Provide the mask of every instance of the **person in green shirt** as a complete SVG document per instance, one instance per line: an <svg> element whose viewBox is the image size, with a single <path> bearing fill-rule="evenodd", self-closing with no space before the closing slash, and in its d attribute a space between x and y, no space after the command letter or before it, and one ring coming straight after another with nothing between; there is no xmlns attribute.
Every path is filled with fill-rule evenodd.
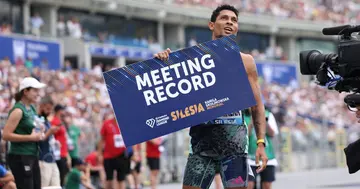
<svg viewBox="0 0 360 189"><path fill-rule="evenodd" d="M256 174L257 166L255 162L255 155L257 147L257 139L252 123L251 114L248 110L244 112L244 120L248 126L249 132L249 139L248 160L249 164L252 170L255 175L250 177L249 178L249 182L248 189L256 189L256 179L257 175L261 176L261 189L271 189L272 182L275 182L275 177L276 167L278 164L277 160L276 160L274 147L271 139L279 133L277 124L273 114L271 113L269 109L265 107L265 115L267 124L266 128L265 143L265 151L268 158L267 166L265 170L258 174Z"/></svg>
<svg viewBox="0 0 360 189"><path fill-rule="evenodd" d="M3 131L3 139L10 142L10 147L8 157L8 162L14 176L16 185L18 189L41 189L41 180L39 164L39 141L43 140L46 137L43 131L44 127L39 120L34 105L36 103L39 96L39 89L45 87L46 85L31 77L26 77L20 82L19 91L15 96L16 103L10 111L9 116Z"/></svg>
<svg viewBox="0 0 360 189"><path fill-rule="evenodd" d="M64 189L80 189L82 184L86 189L93 189L95 188L91 185L90 178L90 171L89 167L85 162L78 158L79 159L74 159L73 166L74 164L74 166L71 171L67 174L65 181L65 185Z"/></svg>
<svg viewBox="0 0 360 189"><path fill-rule="evenodd" d="M78 149L79 140L82 135L80 128L73 124L72 119L71 112L67 112L65 115L64 120L65 126L67 130L67 143L69 151L69 154L71 158L71 161L74 162L76 158L77 160L79 157L79 147ZM72 163L72 167L74 166L73 163Z"/></svg>

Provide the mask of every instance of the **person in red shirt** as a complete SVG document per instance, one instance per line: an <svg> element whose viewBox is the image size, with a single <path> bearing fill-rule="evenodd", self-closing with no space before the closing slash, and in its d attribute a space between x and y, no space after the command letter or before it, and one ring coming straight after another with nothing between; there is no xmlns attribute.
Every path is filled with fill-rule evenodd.
<svg viewBox="0 0 360 189"><path fill-rule="evenodd" d="M129 162L128 158L125 153L126 149L122 136L114 115L112 115L106 120L105 120L101 129L101 141L99 145L98 152L99 154L103 154L103 163L105 171L106 177L106 182L105 189L113 189L111 188L120 189L125 189L125 180L126 176L129 171ZM114 175L114 171L118 172L117 173L117 182L118 180L117 186L112 187L112 182Z"/></svg>
<svg viewBox="0 0 360 189"><path fill-rule="evenodd" d="M65 177L69 171L69 169L67 161L68 152L67 139L67 132L62 120L64 116L65 111L65 107L61 105L56 105L54 109L55 113L53 118L51 122L51 125L55 127L60 127L60 128L54 135L55 139L60 143L60 157L55 157L56 161L60 174L60 182L62 187L64 186L65 182Z"/></svg>
<svg viewBox="0 0 360 189"><path fill-rule="evenodd" d="M159 171L160 169L160 159L161 153L159 148L160 148L162 142L162 138L157 138L146 142L146 151L147 163L151 171L150 176L151 187L152 189L156 189Z"/></svg>
<svg viewBox="0 0 360 189"><path fill-rule="evenodd" d="M101 161L101 154L97 151L98 145L97 143L96 150L92 152L85 158L85 162L90 166L90 173L92 184L98 188L103 188L104 184L105 186L104 180L105 182L105 174L103 165Z"/></svg>

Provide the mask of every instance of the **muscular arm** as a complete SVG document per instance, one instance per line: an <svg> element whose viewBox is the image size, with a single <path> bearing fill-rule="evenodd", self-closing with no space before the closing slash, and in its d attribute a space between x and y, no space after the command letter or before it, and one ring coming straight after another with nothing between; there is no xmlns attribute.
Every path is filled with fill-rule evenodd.
<svg viewBox="0 0 360 189"><path fill-rule="evenodd" d="M255 62L252 56L250 55L240 53L248 76L248 78L257 104L255 106L251 107L251 111L253 123L254 128L255 126L256 135L258 139L264 139L266 131L266 130L265 109L261 99L261 95L260 88L258 82L258 76L256 67Z"/></svg>

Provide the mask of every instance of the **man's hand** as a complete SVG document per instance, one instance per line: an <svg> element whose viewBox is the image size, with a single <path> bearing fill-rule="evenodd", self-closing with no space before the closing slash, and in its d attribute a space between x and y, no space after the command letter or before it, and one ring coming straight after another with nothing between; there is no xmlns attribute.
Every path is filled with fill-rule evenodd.
<svg viewBox="0 0 360 189"><path fill-rule="evenodd" d="M42 141L44 137L43 136L42 137L43 133L37 132L34 128L30 136L31 137L31 141L38 142L38 141Z"/></svg>
<svg viewBox="0 0 360 189"><path fill-rule="evenodd" d="M50 127L49 130L50 133L53 134L60 130L60 127Z"/></svg>
<svg viewBox="0 0 360 189"><path fill-rule="evenodd" d="M164 51L156 54L153 56L163 61L168 60L169 56L169 55L171 52L172 51L168 48Z"/></svg>
<svg viewBox="0 0 360 189"><path fill-rule="evenodd" d="M263 143L259 143L256 151L256 164L257 168L256 172L259 173L265 169L267 165L268 159L265 152L265 147ZM263 161L262 162L262 165L260 166L259 160Z"/></svg>
<svg viewBox="0 0 360 189"><path fill-rule="evenodd" d="M360 123L360 106L357 106L356 116L359 120L358 119L358 123Z"/></svg>

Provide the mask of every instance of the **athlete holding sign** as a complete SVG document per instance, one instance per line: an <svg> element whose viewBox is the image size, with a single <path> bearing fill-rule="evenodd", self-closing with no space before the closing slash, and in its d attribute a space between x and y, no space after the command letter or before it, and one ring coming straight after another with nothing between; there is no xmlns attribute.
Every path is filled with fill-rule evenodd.
<svg viewBox="0 0 360 189"><path fill-rule="evenodd" d="M248 182L249 166L247 163L248 134L247 127L243 122L243 117L240 111L229 115L225 116L194 127L190 129L192 152L189 156L185 171L183 189L209 188L216 172L220 172L225 188L240 189L246 189ZM264 107L260 95L260 89L257 81L258 79L256 67L253 56L241 53L241 57L245 67L251 87L257 103L257 105L251 108L254 126L257 138L256 162L258 166L260 158L263 163L257 170L258 173L266 168L267 158L264 149L265 146L264 141L266 124L265 119ZM208 25L212 33L212 40L238 33L238 10L232 6L228 5L223 5L214 10ZM168 49L165 51L157 54L154 56L162 60L167 60L171 51ZM231 119L232 124L228 124Z"/></svg>

